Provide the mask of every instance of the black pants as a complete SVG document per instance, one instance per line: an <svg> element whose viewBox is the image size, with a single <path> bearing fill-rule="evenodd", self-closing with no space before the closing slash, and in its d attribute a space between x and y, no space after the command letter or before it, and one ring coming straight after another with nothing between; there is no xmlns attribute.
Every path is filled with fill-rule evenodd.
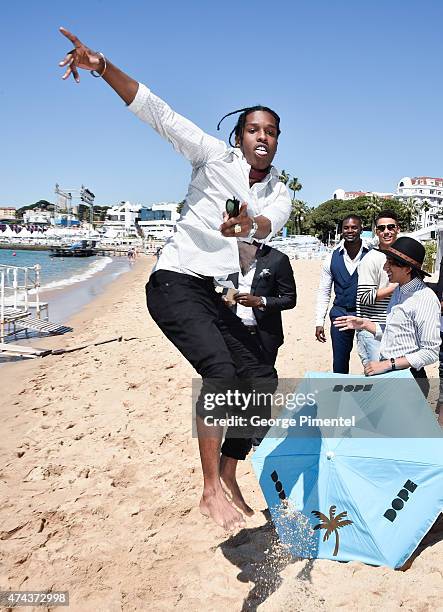
<svg viewBox="0 0 443 612"><path fill-rule="evenodd" d="M260 435L255 435L251 438L227 437L222 446L221 452L225 456L239 460L244 460L251 449L253 445L258 447L267 431L265 431ZM274 367L278 352L278 350L268 351L261 344L260 348L262 361L271 365ZM270 416L269 410L267 413Z"/></svg>
<svg viewBox="0 0 443 612"><path fill-rule="evenodd" d="M148 308L153 319L167 337L193 366L204 381L200 397L214 388L214 381L240 381L244 383L261 379L269 386L276 385L276 373L274 367L268 363L264 363L259 342L255 336L251 335L238 317L223 303L219 294L215 292L212 278L200 278L169 271L160 270L152 274L146 288ZM251 439L239 438L235 451L237 459L244 459L251 448ZM229 441L233 439L228 432L222 450L225 455L229 450ZM201 415L201 404L197 403L197 413Z"/></svg>

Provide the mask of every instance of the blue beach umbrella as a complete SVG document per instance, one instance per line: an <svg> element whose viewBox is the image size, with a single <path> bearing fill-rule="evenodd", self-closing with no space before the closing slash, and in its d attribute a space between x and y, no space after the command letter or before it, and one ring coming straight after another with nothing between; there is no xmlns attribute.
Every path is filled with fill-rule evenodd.
<svg viewBox="0 0 443 612"><path fill-rule="evenodd" d="M385 375L367 378L356 376L325 373L307 373L297 388L297 393L306 400L301 408L284 410L254 454L252 462L282 543L297 557L320 558L343 561L358 560L369 564L399 567L408 559L443 509L443 435L431 410L415 381L406 369Z"/></svg>

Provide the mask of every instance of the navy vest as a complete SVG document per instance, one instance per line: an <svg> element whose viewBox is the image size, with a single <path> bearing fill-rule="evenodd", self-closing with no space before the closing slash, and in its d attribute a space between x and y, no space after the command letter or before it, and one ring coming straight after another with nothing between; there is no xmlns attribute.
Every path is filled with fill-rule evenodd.
<svg viewBox="0 0 443 612"><path fill-rule="evenodd" d="M355 314L356 310L356 300L358 280L358 272L356 268L351 277L344 262L344 249L337 249L333 251L330 269L334 284L335 299L329 314L331 319L344 315L351 314ZM363 247L362 258L368 251L367 247Z"/></svg>

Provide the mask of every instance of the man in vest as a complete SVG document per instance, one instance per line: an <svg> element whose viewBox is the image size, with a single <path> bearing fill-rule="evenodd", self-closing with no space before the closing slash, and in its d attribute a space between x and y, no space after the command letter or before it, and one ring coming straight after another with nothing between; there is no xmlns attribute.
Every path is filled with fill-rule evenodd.
<svg viewBox="0 0 443 612"><path fill-rule="evenodd" d="M326 258L324 262L317 296L315 337L320 342L326 342L324 323L331 295L332 285L334 288L335 298L329 314L331 321L331 334L333 353L333 373L349 374L349 361L354 339L354 330L339 331L333 324L334 319L340 316L355 315L356 311L356 297L358 281L358 264L370 249L361 240L362 220L358 215L352 214L343 219L342 225L342 240L330 256Z"/></svg>

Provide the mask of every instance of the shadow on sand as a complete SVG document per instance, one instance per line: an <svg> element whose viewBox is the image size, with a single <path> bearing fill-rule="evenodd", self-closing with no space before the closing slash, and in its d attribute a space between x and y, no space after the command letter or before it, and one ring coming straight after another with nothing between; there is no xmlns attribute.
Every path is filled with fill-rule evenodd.
<svg viewBox="0 0 443 612"><path fill-rule="evenodd" d="M244 601L241 612L255 612L259 605L263 604L281 585L283 581L280 574L286 567L300 559L295 558L282 547L268 510L262 511L267 520L266 524L260 527L248 529L243 529L237 534L229 538L220 545L221 550L226 559L239 568L240 572L237 577L240 582L250 582L254 584ZM406 571L410 569L416 559L429 547L443 541L443 514L440 515L433 526L420 543L416 550L410 558L398 571ZM307 559L295 578L308 584L312 582L311 575L315 559Z"/></svg>
<svg viewBox="0 0 443 612"><path fill-rule="evenodd" d="M224 555L230 562L241 570L237 577L240 582L249 582L254 584L243 603L242 612L256 611L261 604L281 586L282 580L280 574L288 565L293 563L297 560L288 552L281 545L276 531L268 510L262 511L267 520L266 524L260 527L242 530L222 543L220 547ZM298 575L298 579L310 581L310 576L313 560L308 560Z"/></svg>

